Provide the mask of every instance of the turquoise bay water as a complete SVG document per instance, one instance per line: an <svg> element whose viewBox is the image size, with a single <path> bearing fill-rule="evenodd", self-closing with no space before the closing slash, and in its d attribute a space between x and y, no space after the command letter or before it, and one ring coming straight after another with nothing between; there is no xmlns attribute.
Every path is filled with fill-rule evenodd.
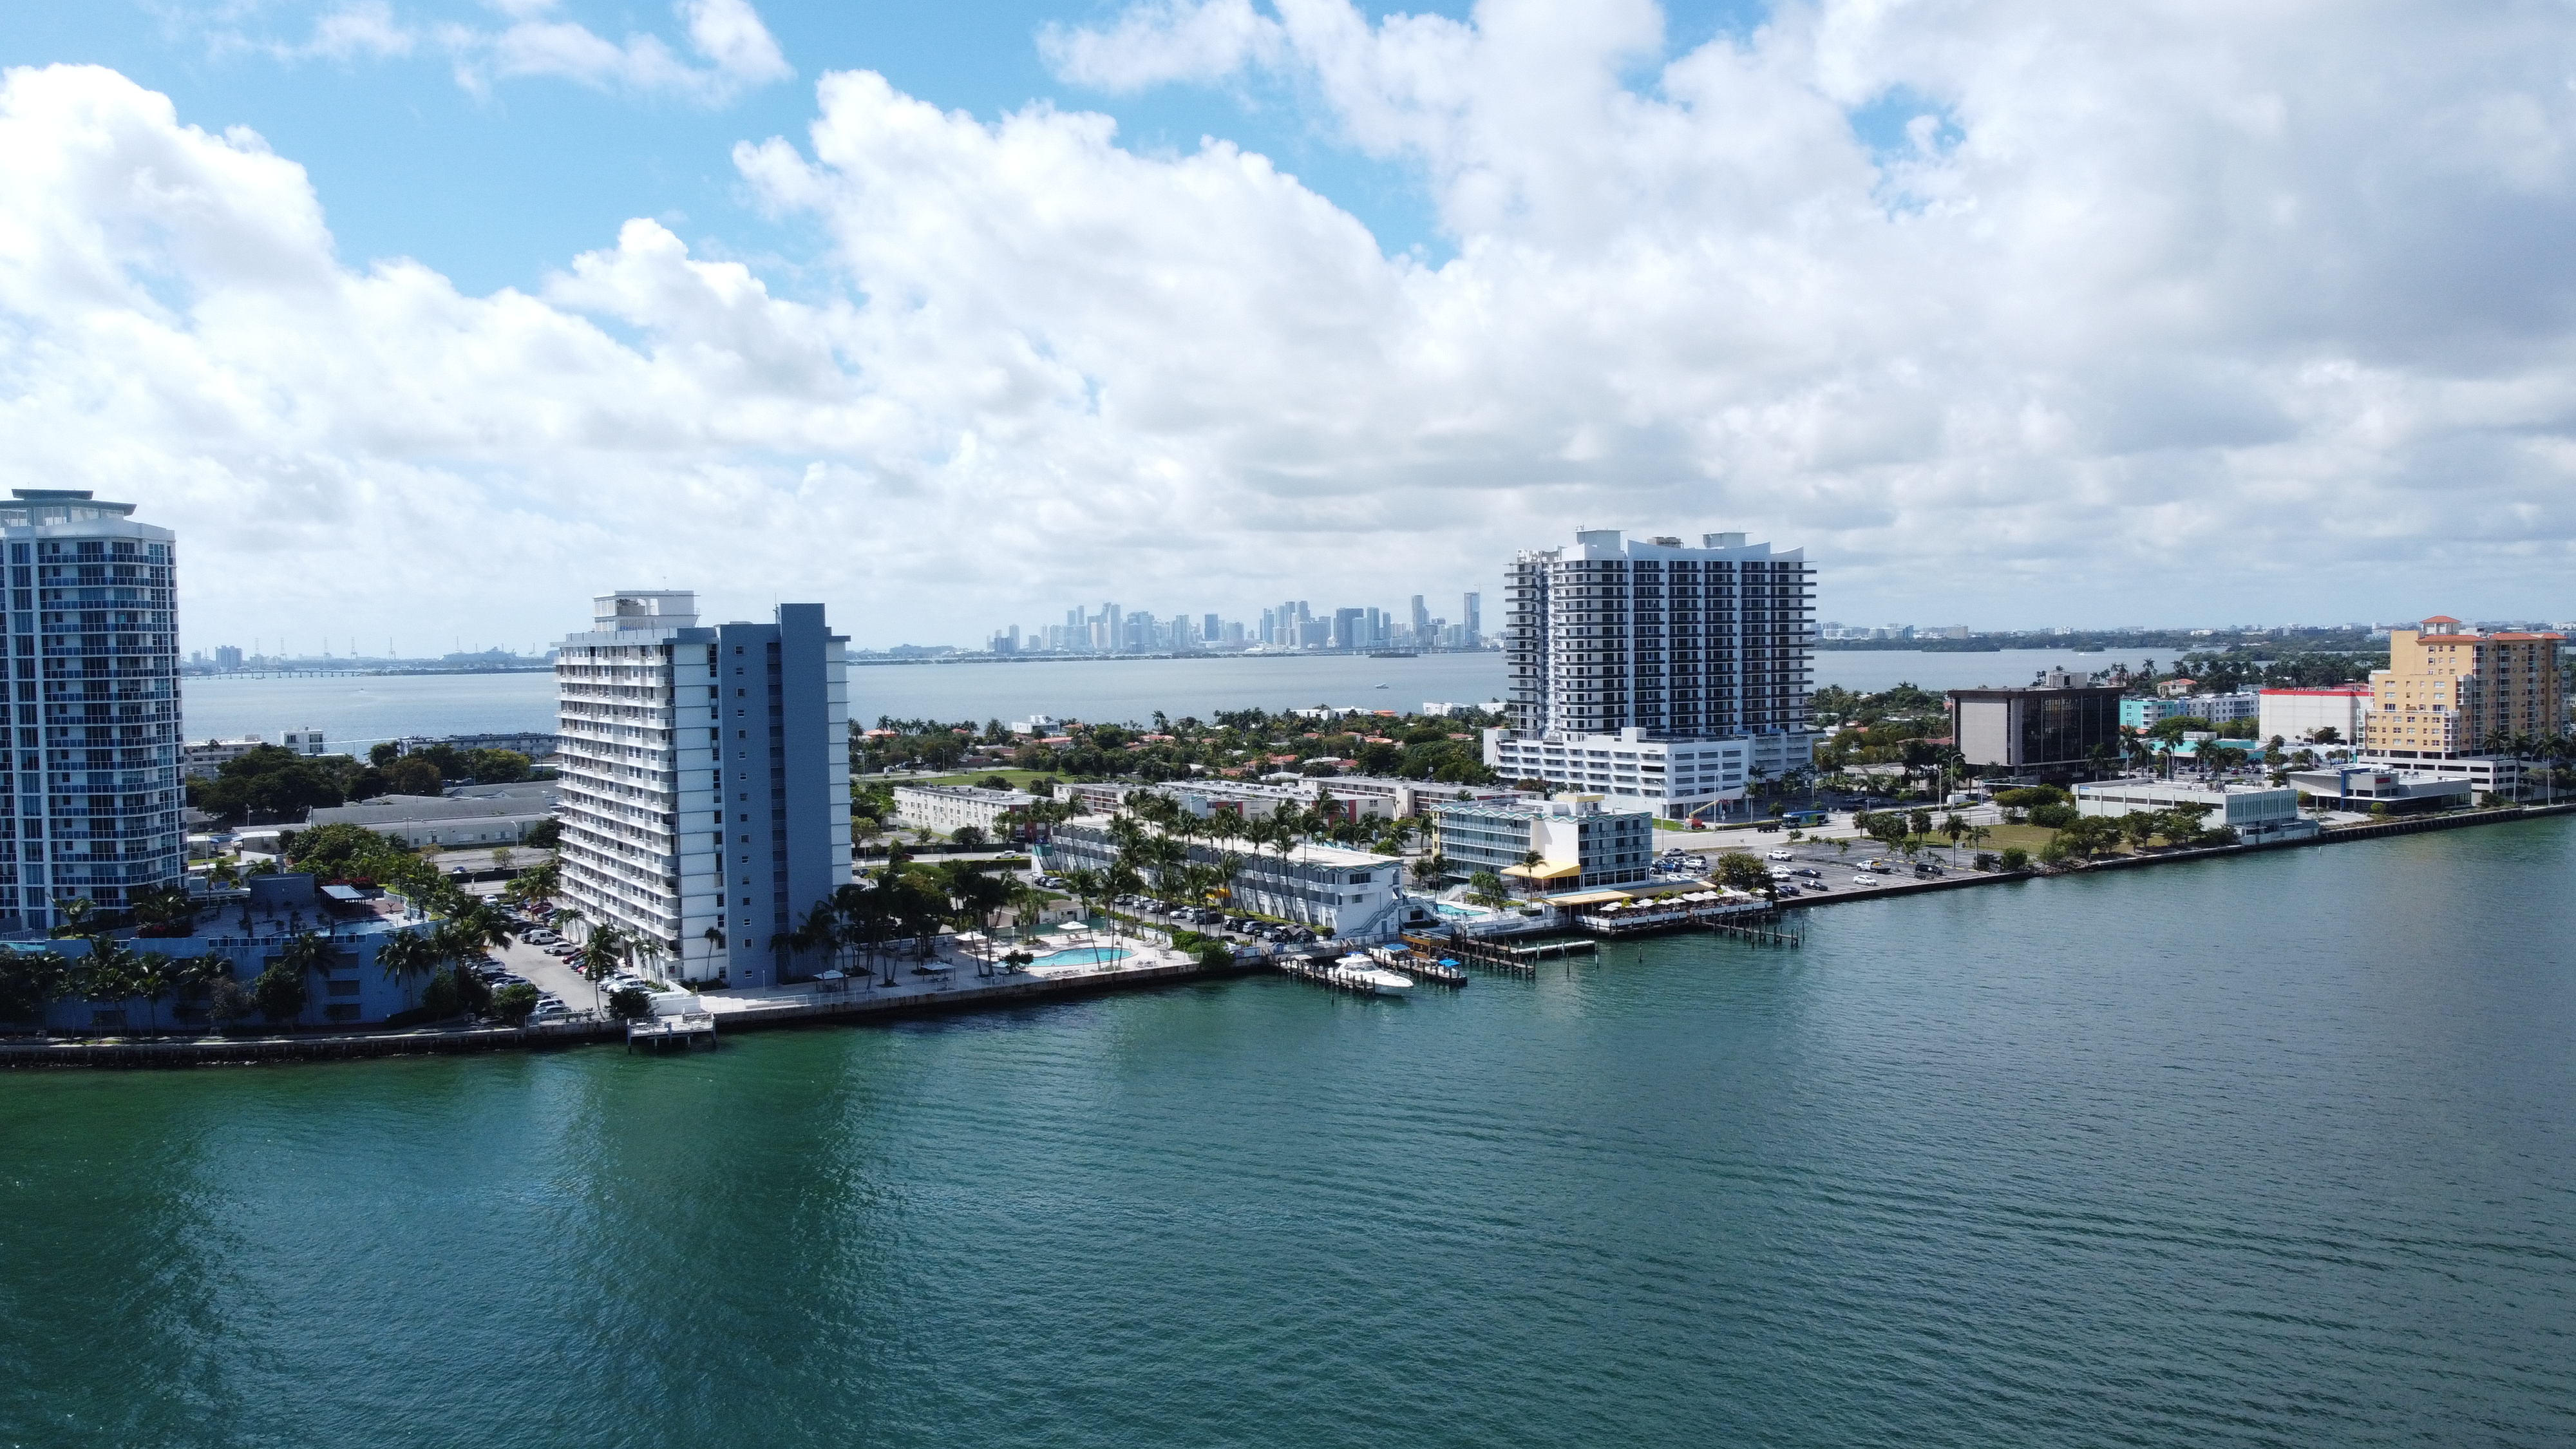
<svg viewBox="0 0 2576 1449"><path fill-rule="evenodd" d="M2576 973L2567 955L2576 828L2546 822L1818 910L1799 953L1685 939L1616 948L1601 962L1386 1002L1268 977L909 1026L747 1035L689 1056L561 1055L154 1074L0 1076L0 1445L1851 1445L2568 1444L2576 1430Z"/></svg>

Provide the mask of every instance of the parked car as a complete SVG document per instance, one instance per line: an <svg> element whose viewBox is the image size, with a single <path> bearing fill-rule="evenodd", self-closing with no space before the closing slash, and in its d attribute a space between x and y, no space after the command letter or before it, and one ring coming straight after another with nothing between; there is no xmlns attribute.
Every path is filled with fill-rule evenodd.
<svg viewBox="0 0 2576 1449"><path fill-rule="evenodd" d="M1852 884L1862 886L1873 886L1880 883L1879 878L1872 874L1860 873L1852 877Z"/></svg>
<svg viewBox="0 0 2576 1449"><path fill-rule="evenodd" d="M1769 851L1767 858L1772 861L1779 862L1787 862L1794 859L1793 853L1785 849Z"/></svg>
<svg viewBox="0 0 2576 1449"><path fill-rule="evenodd" d="M1808 878L1821 878L1821 871L1812 867L1805 867L1792 872L1798 876Z"/></svg>

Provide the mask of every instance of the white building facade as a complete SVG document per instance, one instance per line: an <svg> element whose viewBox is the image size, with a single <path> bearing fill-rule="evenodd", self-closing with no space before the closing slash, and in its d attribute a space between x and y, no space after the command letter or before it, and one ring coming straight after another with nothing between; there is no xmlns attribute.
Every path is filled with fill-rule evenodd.
<svg viewBox="0 0 2576 1449"><path fill-rule="evenodd" d="M214 739L181 746L182 777L192 779L214 779L223 765L241 757L266 743L261 736L252 735L230 740Z"/></svg>
<svg viewBox="0 0 2576 1449"><path fill-rule="evenodd" d="M562 893L594 927L608 922L659 945L671 974L744 986L774 984L790 958L768 946L806 910L849 879L846 641L826 631L820 604L780 605L774 623L699 627L692 593L639 591L598 598L592 631L566 637L557 648Z"/></svg>
<svg viewBox="0 0 2576 1449"><path fill-rule="evenodd" d="M1616 530L1581 531L1572 547L1522 552L1511 567L1505 631L1511 727L1486 731L1485 762L1508 777L1542 779L1552 788L1597 792L1674 817L1697 815L1745 796L1754 779L1777 779L1812 762L1808 701L1811 685L1813 572L1798 549L1779 553L1738 533L1706 533L1694 547L1673 536L1626 542Z"/></svg>
<svg viewBox="0 0 2576 1449"><path fill-rule="evenodd" d="M7 810L8 837L0 857L0 927L39 932L58 922L61 900L78 896L120 910L144 890L180 885L184 879L174 533L132 520L133 505L95 500L89 491L20 489L0 509L0 538L8 571L7 652L11 702L9 749L0 759L0 809Z"/></svg>
<svg viewBox="0 0 2576 1449"><path fill-rule="evenodd" d="M1343 939L1375 937L1395 929L1403 862L1395 858L1313 842L1298 844L1287 855L1195 842L1187 846L1188 859L1199 865L1220 864L1229 853L1236 857L1237 870L1227 886L1229 903L1238 909L1331 931ZM1118 855L1105 819L1088 817L1056 826L1041 852L1047 870L1106 869Z"/></svg>
<svg viewBox="0 0 2576 1449"><path fill-rule="evenodd" d="M2317 824L2301 816L2296 789L2277 787L2214 786L2143 778L2128 778L2074 785L2078 815L2117 818L2136 813L2166 811L2178 805L2201 805L2211 807L2202 822L2202 829L2233 828L2245 843L2262 843L2317 835Z"/></svg>
<svg viewBox="0 0 2576 1449"><path fill-rule="evenodd" d="M1441 851L1451 876L1464 879L1484 870L1525 882L1542 891L1587 890L1647 881L1652 867L1652 815L1644 809L1618 807L1597 795L1569 794L1551 800L1465 801L1439 805L1433 813ZM1534 867L1524 862L1533 852L1541 858Z"/></svg>
<svg viewBox="0 0 2576 1449"><path fill-rule="evenodd" d="M2260 690L2258 735L2265 742L2278 737L2290 745L2305 743L2315 732L2331 728L2340 744L2349 747L2360 743L2363 722L2372 707L2372 689L2364 683L2320 688L2287 688Z"/></svg>
<svg viewBox="0 0 2576 1449"><path fill-rule="evenodd" d="M1011 811L1035 805L1039 798L1026 792L966 786L897 785L892 793L900 822L907 827L946 834L970 826L996 837L1007 829L1003 817Z"/></svg>

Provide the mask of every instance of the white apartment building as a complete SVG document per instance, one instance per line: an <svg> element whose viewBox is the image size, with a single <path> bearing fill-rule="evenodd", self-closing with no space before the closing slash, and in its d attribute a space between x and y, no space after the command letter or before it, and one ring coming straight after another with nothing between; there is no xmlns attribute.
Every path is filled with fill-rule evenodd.
<svg viewBox="0 0 2576 1449"><path fill-rule="evenodd" d="M0 806L9 827L0 844L0 929L43 930L56 923L60 901L77 895L117 910L148 888L180 885L184 878L175 606L175 533L131 520L135 505L95 500L87 490L18 489L0 508L0 532L8 573L7 647L14 729L0 755Z"/></svg>
<svg viewBox="0 0 2576 1449"><path fill-rule="evenodd" d="M1440 850L1454 879L1486 871L1527 882L1534 891L1556 892L1643 883L1652 871L1652 816L1642 808L1608 806L1598 794L1566 794L1550 800L1496 800L1452 802L1435 811ZM1541 858L1534 867L1523 862L1532 852Z"/></svg>
<svg viewBox="0 0 2576 1449"><path fill-rule="evenodd" d="M223 765L239 758L266 743L261 736L251 735L236 739L211 739L200 743L183 744L181 751L181 768L183 777L191 779L214 779Z"/></svg>
<svg viewBox="0 0 2576 1449"><path fill-rule="evenodd" d="M1522 552L1510 570L1505 636L1512 726L1485 732L1485 763L1512 778L1538 778L1554 788L1594 792L1680 818L1744 797L1754 778L1779 778L1812 762L1807 700L1812 680L1812 572L1799 549L1778 553L1737 533L1706 533L1695 547L1674 536L1627 542L1614 530L1587 530L1570 547Z"/></svg>
<svg viewBox="0 0 2576 1449"><path fill-rule="evenodd" d="M558 646L563 896L594 926L609 922L661 946L665 973L695 980L721 976L736 986L774 984L789 958L768 943L849 877L846 640L827 632L821 604L780 605L774 623L698 626L693 593L638 591L599 597L591 631L568 636Z"/></svg>
<svg viewBox="0 0 2576 1449"><path fill-rule="evenodd" d="M1027 792L966 786L898 785L892 791L899 821L906 827L948 834L969 825L995 837L1007 829L1002 817L1011 811L1036 804L1039 798Z"/></svg>

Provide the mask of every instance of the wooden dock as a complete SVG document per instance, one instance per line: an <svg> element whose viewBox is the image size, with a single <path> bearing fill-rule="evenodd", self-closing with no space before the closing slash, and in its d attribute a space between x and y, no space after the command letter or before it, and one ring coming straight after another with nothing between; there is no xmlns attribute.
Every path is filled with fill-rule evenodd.
<svg viewBox="0 0 2576 1449"><path fill-rule="evenodd" d="M700 1010L668 1015L658 1015L626 1022L626 1046L631 1052L640 1042L657 1052L676 1044L684 1051L702 1041L711 1048L716 1045L716 1022L713 1013Z"/></svg>
<svg viewBox="0 0 2576 1449"><path fill-rule="evenodd" d="M1803 926L1792 922L1785 912L1774 911L1755 915L1707 920L1704 924L1711 933L1730 937L1763 946L1796 949L1803 946Z"/></svg>
<svg viewBox="0 0 2576 1449"><path fill-rule="evenodd" d="M1597 954L1597 943L1589 939L1569 939L1517 944L1507 939L1467 937L1437 937L1407 934L1399 938L1407 947L1435 958L1450 957L1472 967L1511 974L1534 975L1541 961L1565 959L1577 955Z"/></svg>

